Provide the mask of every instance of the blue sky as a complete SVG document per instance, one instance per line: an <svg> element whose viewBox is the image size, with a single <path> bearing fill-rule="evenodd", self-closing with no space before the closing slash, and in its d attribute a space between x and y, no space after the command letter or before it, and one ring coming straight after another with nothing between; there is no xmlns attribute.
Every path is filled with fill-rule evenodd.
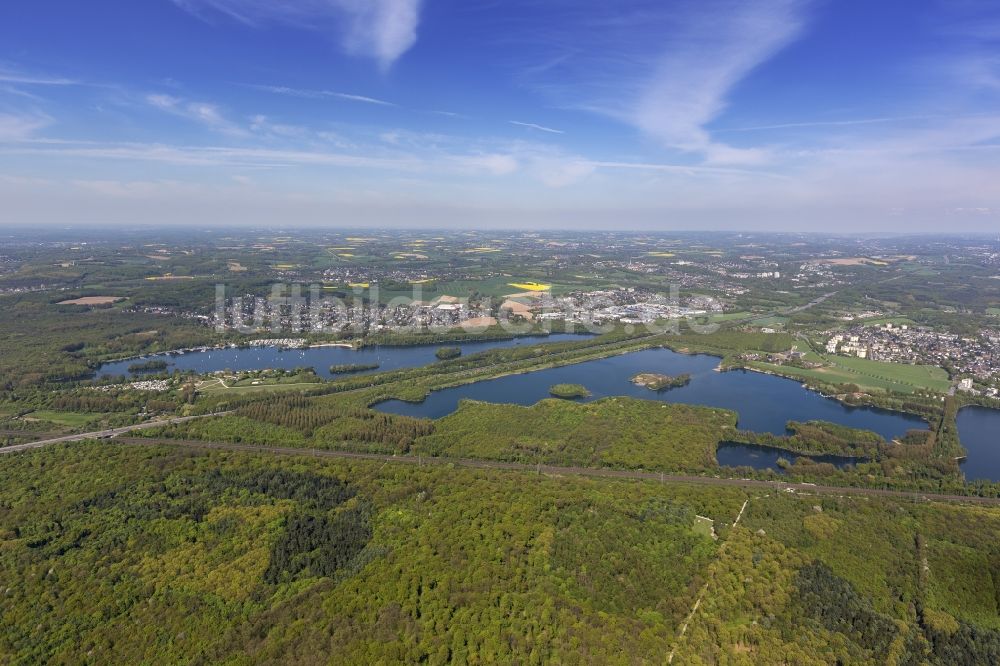
<svg viewBox="0 0 1000 666"><path fill-rule="evenodd" d="M607 228L1000 231L1000 5L992 0L356 0L34 0L3 3L0 18L0 224L235 224Z"/></svg>

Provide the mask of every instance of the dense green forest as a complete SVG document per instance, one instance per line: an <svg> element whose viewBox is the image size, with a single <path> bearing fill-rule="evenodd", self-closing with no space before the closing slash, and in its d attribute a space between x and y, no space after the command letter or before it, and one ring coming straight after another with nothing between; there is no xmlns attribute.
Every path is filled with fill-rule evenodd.
<svg viewBox="0 0 1000 666"><path fill-rule="evenodd" d="M586 387L580 384L556 384L550 387L549 393L551 397L563 399L576 399L589 397L591 393Z"/></svg>
<svg viewBox="0 0 1000 666"><path fill-rule="evenodd" d="M197 453L170 447L131 447L113 443L81 443L11 456L0 470L0 573L5 581L0 654L11 662L70 661L116 662L339 663L415 662L438 663L660 663L676 649L674 663L884 663L973 664L994 662L1000 642L1000 581L995 576L1000 555L1000 510L941 504L745 492L732 488L542 476L517 472L415 467L235 453Z"/></svg>
<svg viewBox="0 0 1000 666"><path fill-rule="evenodd" d="M803 422L789 421L786 425L789 435L785 436L777 436L770 433L741 432L738 437L741 441L778 448L805 454L830 454L853 457L875 458L881 454L888 454L886 440L876 433L822 421L813 421Z"/></svg>
<svg viewBox="0 0 1000 666"><path fill-rule="evenodd" d="M783 663L820 664L992 664L1000 658L1000 602L996 539L1000 530L1000 515L996 511L935 504L878 503L834 498L797 498L778 496L752 498L741 526L731 531L725 554L711 564L701 608L677 650L682 663L702 664Z"/></svg>

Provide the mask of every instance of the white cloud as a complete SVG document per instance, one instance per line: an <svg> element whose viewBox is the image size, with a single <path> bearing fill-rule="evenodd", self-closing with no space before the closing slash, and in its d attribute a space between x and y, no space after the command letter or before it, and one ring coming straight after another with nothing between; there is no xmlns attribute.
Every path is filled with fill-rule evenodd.
<svg viewBox="0 0 1000 666"><path fill-rule="evenodd" d="M530 167L532 175L549 188L561 188L570 186L590 176L596 171L597 167L595 163L576 158L557 158L541 157L534 160Z"/></svg>
<svg viewBox="0 0 1000 666"><path fill-rule="evenodd" d="M972 208L960 207L956 207L951 212L958 215L985 216L993 216L996 212L995 210L989 207L976 207Z"/></svg>
<svg viewBox="0 0 1000 666"><path fill-rule="evenodd" d="M537 124L512 120L509 120L510 124L549 133L560 134L566 133L562 130L561 130Z"/></svg>
<svg viewBox="0 0 1000 666"><path fill-rule="evenodd" d="M307 128L300 126L274 122L265 115L258 114L252 118L249 127L255 134L270 138L281 139L302 139L309 138L310 132Z"/></svg>
<svg viewBox="0 0 1000 666"><path fill-rule="evenodd" d="M421 168L421 162L410 158L378 157L319 151L286 150L263 148L237 148L222 146L177 146L161 144L130 143L88 144L82 145L47 142L26 146L0 148L0 154L14 154L53 157L63 159L76 158L160 163L168 165L179 166L272 168L294 166L317 166L414 170Z"/></svg>
<svg viewBox="0 0 1000 666"><path fill-rule="evenodd" d="M455 162L459 164L464 168L479 170L497 176L512 174L518 170L520 165L516 157L509 154L489 154L455 157Z"/></svg>
<svg viewBox="0 0 1000 666"><path fill-rule="evenodd" d="M753 174L759 177L769 177L760 171L746 172L739 169L636 162L602 162L567 153L546 145L521 143L464 148L460 141L443 135L410 135L401 132L382 136L381 141L392 144L392 152L380 151L377 146L354 146L355 152L321 150L298 150L256 147L194 146L136 143L61 142L54 140L37 140L0 146L0 155L17 155L58 160L76 159L159 164L184 167L227 167L235 169L333 168L360 169L449 177L475 175L502 177L522 172L548 187L564 187L581 181L597 171L640 171L681 175L712 175ZM251 126L266 134L271 128L266 118L258 117Z"/></svg>
<svg viewBox="0 0 1000 666"><path fill-rule="evenodd" d="M59 86L82 85L81 82L71 79L28 74L16 70L8 66L0 64L0 82L10 83L14 84L48 86Z"/></svg>
<svg viewBox="0 0 1000 666"><path fill-rule="evenodd" d="M765 131L785 129L819 128L826 127L847 127L867 125L894 124L916 121L925 121L946 119L954 116L928 115L891 116L868 118L861 118L838 120L817 120L779 123L741 127L721 128L714 129L713 133L748 132Z"/></svg>
<svg viewBox="0 0 1000 666"><path fill-rule="evenodd" d="M162 94L148 94L145 99L149 105L159 110L196 122L221 133L233 136L244 136L248 134L247 130L225 118L217 106L206 102L186 101L173 96Z"/></svg>
<svg viewBox="0 0 1000 666"><path fill-rule="evenodd" d="M20 141L32 137L36 131L49 125L53 122L50 117L42 115L26 115L4 114L0 113L0 141Z"/></svg>
<svg viewBox="0 0 1000 666"><path fill-rule="evenodd" d="M173 96L162 94L151 94L146 96L146 100L150 105L163 110L172 111L180 105L181 100Z"/></svg>
<svg viewBox="0 0 1000 666"><path fill-rule="evenodd" d="M937 62L933 63L934 68L940 70L952 81L962 83L968 90L977 91L1000 92L1000 55L995 51L999 46L993 45L975 47L964 53L941 57Z"/></svg>
<svg viewBox="0 0 1000 666"><path fill-rule="evenodd" d="M78 80L26 72L19 68L8 63L0 62L0 93L28 99L37 102L43 101L40 96L26 90L24 88L83 86L93 85Z"/></svg>
<svg viewBox="0 0 1000 666"><path fill-rule="evenodd" d="M745 161L739 150L715 145L705 126L725 110L728 96L735 85L797 37L803 29L805 3L801 0L743 0L738 2L716 2L687 17L672 38L668 38L668 45L628 114L633 123L668 146L688 151L714 151L721 160Z"/></svg>
<svg viewBox="0 0 1000 666"><path fill-rule="evenodd" d="M311 99L333 98L382 106L393 107L398 106L394 103L368 96L335 91L300 89L280 86L250 84L248 87L276 94Z"/></svg>
<svg viewBox="0 0 1000 666"><path fill-rule="evenodd" d="M953 133L913 134L870 145L867 141L801 155L791 176L762 170L651 162L593 160L538 143L484 143L464 148L460 137L433 137L420 146L416 136L403 146L362 146L351 152L146 144L62 143L48 138L0 143L0 161L14 165L16 157L27 157L37 164L51 164L53 178L63 172L70 189L53 180L44 195L0 176L1 219L70 219L119 209L118 219L130 219L123 209L102 208L104 201L134 204L130 214L145 206L157 220L195 219L197 211L216 222L298 218L315 221L343 219L345 209L371 220L416 222L421 205L438 205L439 218L420 218L426 222L459 225L475 214L482 224L508 225L513 214L519 222L627 227L671 225L682 228L816 228L821 224L844 231L893 229L928 230L941 228L995 230L1000 203L1000 179L995 160L1000 148L972 155L942 152ZM300 197L317 197L316 207L299 208ZM953 136L968 135L968 128L958 127ZM990 136L985 123L977 135ZM88 181L75 182L84 172Z"/></svg>
<svg viewBox="0 0 1000 666"><path fill-rule="evenodd" d="M34 102L39 102L43 99L37 95L33 94L10 85L0 85L0 93L7 95L18 97L31 100Z"/></svg>
<svg viewBox="0 0 1000 666"><path fill-rule="evenodd" d="M386 106L395 106L395 104L379 99L361 95L354 94L333 92L329 95L345 100L377 105Z"/></svg>
<svg viewBox="0 0 1000 666"><path fill-rule="evenodd" d="M624 8L612 3L582 13L569 4L542 30L525 25L522 36L536 47L525 52L541 53L537 62L528 64L521 70L526 83L565 106L600 113L636 127L670 149L702 155L711 163L753 164L769 160L766 149L748 151L716 142L706 127L724 112L733 89L757 68L801 35L813 0L680 0L672 3L642 3Z"/></svg>
<svg viewBox="0 0 1000 666"><path fill-rule="evenodd" d="M202 18L210 18L214 12L251 26L272 22L287 24L302 28L336 33L343 49L350 54L374 59L385 70L416 43L421 4L421 0L174 0L176 5Z"/></svg>
<svg viewBox="0 0 1000 666"><path fill-rule="evenodd" d="M344 43L349 52L375 58L382 68L387 68L399 57L416 43L420 6L420 0L336 0L349 15L349 28L346 34Z"/></svg>

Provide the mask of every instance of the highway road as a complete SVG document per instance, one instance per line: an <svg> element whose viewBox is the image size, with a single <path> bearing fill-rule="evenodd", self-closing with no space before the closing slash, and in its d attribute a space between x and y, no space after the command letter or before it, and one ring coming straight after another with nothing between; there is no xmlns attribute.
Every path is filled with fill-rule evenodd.
<svg viewBox="0 0 1000 666"><path fill-rule="evenodd" d="M91 432L66 435L23 443L0 448L0 454L12 453L39 448L53 444L93 439L107 439L131 432L149 428L182 423L193 420L223 415L230 412L222 412L210 414L173 418L164 420L154 421ZM33 433L21 433L27 435Z"/></svg>

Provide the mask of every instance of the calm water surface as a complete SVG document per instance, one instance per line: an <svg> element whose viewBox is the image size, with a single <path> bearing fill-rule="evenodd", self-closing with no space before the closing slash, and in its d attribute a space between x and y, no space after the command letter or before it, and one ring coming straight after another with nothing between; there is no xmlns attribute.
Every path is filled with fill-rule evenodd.
<svg viewBox="0 0 1000 666"><path fill-rule="evenodd" d="M558 383L581 383L593 393L589 400L612 396L625 396L730 409L738 413L740 429L784 435L787 420L822 420L876 432L888 440L901 436L909 429L926 429L926 423L915 416L874 408L847 406L801 387L797 381L748 371L715 372L719 359L713 356L680 354L666 349L653 349L536 372L509 376L432 392L422 404L387 400L375 409L398 414L436 418L452 413L462 399L529 405L549 396L549 386ZM440 344L411 347L381 347L356 350L337 347L320 347L301 350L284 350L274 347L217 349L179 354L162 354L105 364L99 369L99 376L143 375L126 370L131 364L151 359L164 359L170 364L166 371L189 370L204 373L227 369L238 370L313 367L321 377L332 378L329 368L333 364L380 363L379 371L422 366L436 361L435 353ZM959 435L970 456L961 466L967 478L1000 482L1000 410L966 406L958 415ZM764 447L727 443L720 446L717 455L720 465L776 469L777 457L792 455ZM693 377L689 385L658 393L632 384L630 378L640 372L656 372L673 375L688 373ZM582 339L576 334L554 334L547 337L458 344L466 355L491 349ZM854 461L831 456L828 461L840 466Z"/></svg>
<svg viewBox="0 0 1000 666"><path fill-rule="evenodd" d="M968 457L961 467L968 480L982 479L996 482L1000 481L1000 410L974 406L969 406L960 410L957 419L960 440L968 452Z"/></svg>
<svg viewBox="0 0 1000 666"><path fill-rule="evenodd" d="M724 442L719 445L716 455L719 465L734 467L750 467L757 470L770 469L781 472L785 471L777 464L780 458L793 463L799 456L791 452L774 448L735 442ZM831 455L814 455L807 458L819 463L830 463L841 469L857 463L859 459L855 458Z"/></svg>
<svg viewBox="0 0 1000 666"><path fill-rule="evenodd" d="M99 376L140 376L146 373L130 373L127 366L151 359L162 359L169 363L166 373L178 370L205 373L229 369L236 371L270 369L292 369L300 367L312 367L320 377L329 378L334 376L329 371L330 365L370 363L380 363L379 369L354 374L423 366L438 360L434 354L440 346L460 346L466 355L491 349L546 343L583 340L584 336L564 333L540 337L524 337L508 340L399 347L384 346L363 348L358 350L341 347L316 347L305 349L282 349L274 347L225 348L174 354L165 353L105 364L98 371ZM338 373L337 377L347 376Z"/></svg>
<svg viewBox="0 0 1000 666"><path fill-rule="evenodd" d="M923 429L927 427L924 421L914 416L868 407L850 407L803 388L798 382L778 377L749 371L715 372L719 359L713 356L680 354L666 349L651 349L618 356L524 374L509 376L432 392L423 403L408 403L394 400L376 404L375 409L398 414L436 418L452 413L462 399L529 405L547 397L550 386L557 383L580 383L593 392L589 400L610 396L625 396L730 409L738 412L740 429L785 435L787 420L822 420L877 432L888 440L903 435L908 429ZM688 373L693 377L689 385L657 393L635 385L629 379L639 372L655 372L673 375Z"/></svg>

